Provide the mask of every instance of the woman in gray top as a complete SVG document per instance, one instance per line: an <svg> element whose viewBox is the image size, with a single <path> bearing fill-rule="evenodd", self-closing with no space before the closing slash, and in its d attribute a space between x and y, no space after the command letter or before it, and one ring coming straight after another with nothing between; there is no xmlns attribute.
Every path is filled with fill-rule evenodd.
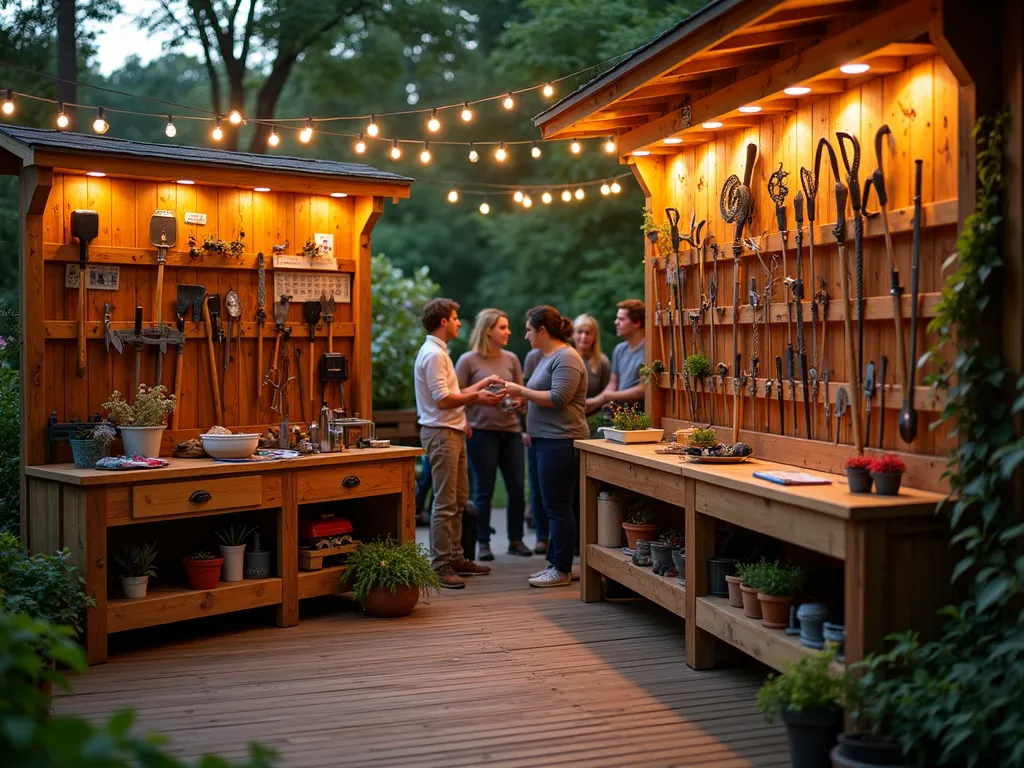
<svg viewBox="0 0 1024 768"><path fill-rule="evenodd" d="M492 498L497 472L500 468L507 492L507 523L510 555L531 556L533 551L523 543L525 498L524 493L524 456L517 405L509 410L471 405L465 408L470 431L467 443L468 460L475 479L474 502L478 510L478 559L489 562L495 558L490 548ZM464 389L474 383L496 374L506 381L522 384L523 378L519 360L516 355L506 349L511 333L507 315L499 309L487 308L477 314L470 342L471 350L460 356L455 367L460 387Z"/></svg>
<svg viewBox="0 0 1024 768"><path fill-rule="evenodd" d="M578 456L573 440L590 438L585 413L587 370L582 358L568 343L573 331L572 322L550 306L538 306L527 312L526 337L542 356L526 386L506 383L507 394L527 401L527 430L536 459L540 497L548 518L550 537L548 556L550 566L529 578L529 584L537 588L570 585L573 554L578 535L574 512L574 499L579 476Z"/></svg>

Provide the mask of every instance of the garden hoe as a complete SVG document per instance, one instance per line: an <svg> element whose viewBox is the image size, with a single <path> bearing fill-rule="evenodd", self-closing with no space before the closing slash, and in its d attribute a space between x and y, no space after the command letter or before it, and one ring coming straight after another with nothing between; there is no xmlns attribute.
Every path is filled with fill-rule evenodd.
<svg viewBox="0 0 1024 768"><path fill-rule="evenodd" d="M322 291L320 298L321 313L324 321L327 327L328 341L328 353L333 354L333 325L336 303L333 294L329 297Z"/></svg>
<svg viewBox="0 0 1024 768"><path fill-rule="evenodd" d="M79 263L78 324L76 371L78 377L83 377L86 369L86 296L88 273L88 255L89 243L98 236L98 212L90 210L72 210L71 215L71 235L79 240Z"/></svg>
<svg viewBox="0 0 1024 768"><path fill-rule="evenodd" d="M316 399L313 385L314 381L316 328L321 316L321 305L319 301L305 301L303 309L304 320L308 325L309 352L308 361L308 392L312 406L315 410L315 403ZM300 368L298 375L302 373Z"/></svg>
<svg viewBox="0 0 1024 768"><path fill-rule="evenodd" d="M203 319L206 329L210 383L214 399L216 423L220 426L224 426L224 415L218 379L217 367L214 342L219 339L219 329L216 325L216 318L219 313L220 300L218 295L206 294L203 299L202 306Z"/></svg>

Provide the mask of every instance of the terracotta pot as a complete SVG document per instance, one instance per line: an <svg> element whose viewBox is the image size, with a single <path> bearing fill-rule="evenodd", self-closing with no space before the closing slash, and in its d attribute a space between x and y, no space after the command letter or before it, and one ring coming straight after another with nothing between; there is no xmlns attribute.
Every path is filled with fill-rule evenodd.
<svg viewBox="0 0 1024 768"><path fill-rule="evenodd" d="M872 488L873 481L871 473L866 469L848 468L845 470L847 476L849 489L851 493L870 493Z"/></svg>
<svg viewBox="0 0 1024 768"><path fill-rule="evenodd" d="M217 588L220 580L221 569L225 559L221 557L205 560L197 560L187 557L182 559L182 563L185 569L187 583L192 590L209 590Z"/></svg>
<svg viewBox="0 0 1024 768"><path fill-rule="evenodd" d="M877 495L882 495L893 496L898 495L901 484L902 477L902 473L897 472L891 473L880 473L872 472L871 476L874 482Z"/></svg>
<svg viewBox="0 0 1024 768"><path fill-rule="evenodd" d="M406 616L410 614L418 602L420 595L419 587L412 585L398 586L394 595L389 588L374 587L362 601L363 609L373 616L389 618Z"/></svg>
<svg viewBox="0 0 1024 768"><path fill-rule="evenodd" d="M789 627L790 609L794 601L794 596L775 596L758 593L758 598L763 616L762 625L769 628L782 629Z"/></svg>
<svg viewBox="0 0 1024 768"><path fill-rule="evenodd" d="M745 616L755 619L761 619L763 618L758 597L759 592L758 588L749 587L741 584L742 602Z"/></svg>
<svg viewBox="0 0 1024 768"><path fill-rule="evenodd" d="M739 576L733 575L726 575L725 579L728 589L728 593L729 605L733 607L743 607L743 601L740 587L742 580Z"/></svg>
<svg viewBox="0 0 1024 768"><path fill-rule="evenodd" d="M657 526L653 524L643 524L641 525L623 522L622 527L626 533L628 549L635 549L637 540L649 540L653 539L657 531Z"/></svg>

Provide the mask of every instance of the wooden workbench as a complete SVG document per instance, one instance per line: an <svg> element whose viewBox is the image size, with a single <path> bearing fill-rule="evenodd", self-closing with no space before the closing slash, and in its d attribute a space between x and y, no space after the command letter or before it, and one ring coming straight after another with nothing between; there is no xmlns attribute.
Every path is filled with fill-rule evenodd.
<svg viewBox="0 0 1024 768"><path fill-rule="evenodd" d="M912 628L928 633L936 624L935 610L948 601L948 522L934 512L942 497L933 493L903 488L897 497L849 494L845 477L828 475L833 485L786 487L753 478L755 470L793 470L799 468L757 459L738 465L707 465L689 462L682 457L655 453L658 444L624 446L600 440L576 441L581 453L581 595L584 603L601 600L601 574L625 585L686 619L686 662L696 670L715 665L715 638L725 641L777 669L814 651L800 644L798 638L762 626L760 621L744 617L742 609L729 607L727 599L708 596L707 560L713 556L715 521L723 521L843 561L847 661L855 661L882 647L886 633ZM620 549L597 546L596 500L602 485L614 486L673 504L685 518L686 558L686 588L675 579L657 576L648 568L637 568Z"/></svg>
<svg viewBox="0 0 1024 768"><path fill-rule="evenodd" d="M283 627L297 625L299 599L340 592L341 564L311 571L298 570L298 521L304 505L335 501L338 513L349 515L345 502L373 499L372 506L363 504L354 520L358 538L367 539L389 534L403 542L414 538L414 458L423 452L417 448L394 447L348 451L256 464L214 462L210 459L171 459L168 468L117 472L75 468L70 464L31 466L26 469L32 551L51 551L67 546L86 580L86 590L97 602L87 613L86 646L90 664L106 661L109 633L270 605L277 606L277 624ZM108 537L120 527L155 523L164 529L173 521L247 512L273 515L275 522L275 577L222 583L214 590L202 591L171 583L163 569L143 600L122 599L118 587L108 596L108 583L117 570L109 568ZM211 531L205 531L205 548L215 549ZM210 498L193 502L196 491L206 491Z"/></svg>

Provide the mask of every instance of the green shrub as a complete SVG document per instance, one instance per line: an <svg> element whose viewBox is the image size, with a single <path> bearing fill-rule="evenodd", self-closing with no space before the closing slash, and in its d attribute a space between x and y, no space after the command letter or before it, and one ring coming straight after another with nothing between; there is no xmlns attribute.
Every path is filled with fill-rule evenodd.
<svg viewBox="0 0 1024 768"><path fill-rule="evenodd" d="M770 675L757 695L757 706L770 723L784 711L817 711L843 708L848 700L852 682L846 675L835 677L830 675L829 667L835 657L835 648L830 648L823 652L805 657L795 664L786 664L786 672L781 675Z"/></svg>
<svg viewBox="0 0 1024 768"><path fill-rule="evenodd" d="M19 394L20 388L18 371L7 367L0 367L0 531L10 531L17 535L20 530L20 413Z"/></svg>
<svg viewBox="0 0 1024 768"><path fill-rule="evenodd" d="M757 576L760 593L771 596L795 596L802 588L805 581L805 573L800 567L793 565L785 565L777 561L773 563L766 563L762 565Z"/></svg>
<svg viewBox="0 0 1024 768"><path fill-rule="evenodd" d="M95 605L94 599L86 596L84 589L85 583L77 568L69 562L71 553L65 548L51 555L37 554L31 556L12 533L0 533L0 607L13 613L25 613L32 617L70 627L77 633L82 633L86 608Z"/></svg>
<svg viewBox="0 0 1024 768"><path fill-rule="evenodd" d="M399 586L416 585L423 591L440 591L440 582L432 568L425 549L413 540L400 544L389 538L360 544L349 557L347 570L342 575L342 582L353 582L353 592L356 599L364 600L373 588L389 589L394 594Z"/></svg>
<svg viewBox="0 0 1024 768"><path fill-rule="evenodd" d="M699 428L689 435L688 442L688 446L696 448L712 448L719 443L716 430L712 428Z"/></svg>

